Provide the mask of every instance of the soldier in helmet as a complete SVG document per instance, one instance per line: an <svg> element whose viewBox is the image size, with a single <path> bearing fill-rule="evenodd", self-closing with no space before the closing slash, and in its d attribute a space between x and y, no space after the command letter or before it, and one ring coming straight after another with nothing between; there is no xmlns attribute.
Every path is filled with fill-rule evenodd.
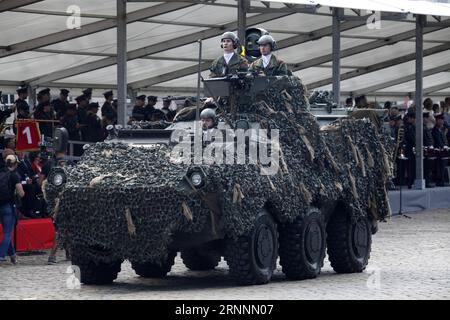
<svg viewBox="0 0 450 320"><path fill-rule="evenodd" d="M215 110L210 108L206 108L200 113L200 117L202 125L202 129L203 133L202 136L203 144L207 144L211 142L214 129L217 129L217 120Z"/></svg>
<svg viewBox="0 0 450 320"><path fill-rule="evenodd" d="M242 57L234 51L239 47L239 40L237 36L232 32L224 32L221 38L221 46L223 50L223 55L218 58L214 60L210 68L210 78L218 77L222 77L235 72L240 71L247 71L248 67L247 60Z"/></svg>
<svg viewBox="0 0 450 320"><path fill-rule="evenodd" d="M273 53L273 51L277 50L276 40L270 35L262 35L258 41L259 48L262 56L251 64L249 68L250 71L255 71L263 74L267 76L274 76L289 75L290 73L287 67L286 63L276 57Z"/></svg>

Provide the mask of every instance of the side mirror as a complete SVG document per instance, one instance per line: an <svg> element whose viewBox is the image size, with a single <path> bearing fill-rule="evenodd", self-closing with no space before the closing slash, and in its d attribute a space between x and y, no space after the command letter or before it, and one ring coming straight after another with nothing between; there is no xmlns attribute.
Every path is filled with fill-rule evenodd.
<svg viewBox="0 0 450 320"><path fill-rule="evenodd" d="M59 128L55 128L54 142L54 150L56 153L61 152L65 152L67 149L68 144L69 136L67 129L63 127Z"/></svg>

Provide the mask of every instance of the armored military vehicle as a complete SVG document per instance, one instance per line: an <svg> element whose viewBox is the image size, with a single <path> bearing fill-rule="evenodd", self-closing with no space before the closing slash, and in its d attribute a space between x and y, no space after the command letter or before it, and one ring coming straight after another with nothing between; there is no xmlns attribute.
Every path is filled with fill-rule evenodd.
<svg viewBox="0 0 450 320"><path fill-rule="evenodd" d="M53 206L60 239L72 249L72 263L80 267L82 284L107 284L115 280L124 260L128 259L136 273L143 277L164 277L170 270L179 251L184 263L190 270L206 270L215 268L223 256L226 260L231 278L241 285L262 284L270 281L278 261L287 279L312 279L320 273L326 252L334 270L339 273L362 272L368 263L373 235L377 229L377 222L385 219L390 213L385 185L391 170L390 149L385 147L383 135L369 120L342 119L321 129L309 111L304 87L299 79L293 76L265 77L244 73L204 81L205 92L217 100L215 137L208 139L196 120L197 112L186 112L166 129L113 129L109 140L89 146L76 167L53 168L48 180L45 196ZM253 151L259 156L255 159L250 158ZM216 160L225 155L226 161L212 161Z"/></svg>

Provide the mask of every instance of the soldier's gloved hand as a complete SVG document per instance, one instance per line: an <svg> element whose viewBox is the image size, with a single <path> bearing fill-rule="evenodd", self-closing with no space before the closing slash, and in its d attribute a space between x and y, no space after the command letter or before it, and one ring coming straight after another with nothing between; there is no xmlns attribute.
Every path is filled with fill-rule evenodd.
<svg viewBox="0 0 450 320"><path fill-rule="evenodd" d="M204 104L210 103L214 102L214 98L212 97L208 97L204 102Z"/></svg>

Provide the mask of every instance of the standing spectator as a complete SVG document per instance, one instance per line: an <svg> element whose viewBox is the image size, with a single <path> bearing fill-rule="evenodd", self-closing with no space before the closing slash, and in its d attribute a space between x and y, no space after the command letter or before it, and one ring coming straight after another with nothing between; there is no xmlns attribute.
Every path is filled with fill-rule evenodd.
<svg viewBox="0 0 450 320"><path fill-rule="evenodd" d="M17 112L17 118L20 119L29 119L30 117L30 107L26 101L26 100L28 96L28 88L25 86L21 87L19 87L16 91L18 95L18 99L14 102Z"/></svg>
<svg viewBox="0 0 450 320"><path fill-rule="evenodd" d="M104 124L104 128L106 123L111 124L116 124L117 122L117 113L112 104L113 102L113 91L111 90L103 93L104 97L105 97L105 101L101 109L102 120Z"/></svg>
<svg viewBox="0 0 450 320"><path fill-rule="evenodd" d="M146 106L145 107L145 117L147 121L154 121L153 118L153 114L154 114L156 110L154 106L156 105L157 101L157 97L155 96L148 96L147 99L148 102Z"/></svg>
<svg viewBox="0 0 450 320"><path fill-rule="evenodd" d="M361 95L356 97L355 98L355 107L361 109L367 108L368 104L368 103L367 99L365 95Z"/></svg>
<svg viewBox="0 0 450 320"><path fill-rule="evenodd" d="M411 189L415 179L415 169L416 165L415 161L415 153L414 148L415 150L416 120L416 116L414 112L410 112L406 115L405 128L405 134L404 138L405 142L405 154L408 159L408 166L407 170L408 174L408 179L407 184L409 189Z"/></svg>
<svg viewBox="0 0 450 320"><path fill-rule="evenodd" d="M61 89L60 92L59 98L52 101L51 104L55 113L56 113L56 119L60 120L65 114L66 110L69 105L69 103L67 99L70 91L66 89Z"/></svg>
<svg viewBox="0 0 450 320"><path fill-rule="evenodd" d="M170 107L172 100L168 97L164 99L163 100L163 107L160 111L164 112L166 121L171 122L173 122L173 120L176 114L176 111L170 109Z"/></svg>
<svg viewBox="0 0 450 320"><path fill-rule="evenodd" d="M81 141L81 137L80 130L81 126L78 120L78 117L76 104L69 104L65 114L61 119L61 125L68 130L68 134L69 140L74 141ZM75 144L73 150L74 156L81 156L83 152L81 144Z"/></svg>
<svg viewBox="0 0 450 320"><path fill-rule="evenodd" d="M442 107L442 112L444 113L445 125L448 128L450 128L450 97L446 97Z"/></svg>
<svg viewBox="0 0 450 320"><path fill-rule="evenodd" d="M90 103L90 101L92 98L92 88L88 88L82 91L83 93L83 94L87 100L88 103Z"/></svg>
<svg viewBox="0 0 450 320"><path fill-rule="evenodd" d="M19 209L20 213L29 218L40 218L46 215L46 205L44 200L43 200L41 187L38 182L39 175L42 169L42 165L40 156L38 152L31 152L18 164L17 173L19 174L22 181L25 194L18 209Z"/></svg>
<svg viewBox="0 0 450 320"><path fill-rule="evenodd" d="M129 120L129 124L134 121L143 121L146 119L146 115L145 106L144 108L146 96L145 95L141 95L137 97L136 96L135 106L133 107L132 114Z"/></svg>
<svg viewBox="0 0 450 320"><path fill-rule="evenodd" d="M90 103L87 110L86 127L84 132L83 141L90 142L99 142L104 140L104 135L102 126L101 121L97 114L99 107L99 103Z"/></svg>
<svg viewBox="0 0 450 320"><path fill-rule="evenodd" d="M447 139L445 134L444 121L444 114L436 114L435 119L436 117L436 124L434 127L432 132L434 140L434 148L442 149L449 144L447 144ZM438 157L437 162L437 173L436 186L444 186L445 165L447 161Z"/></svg>
<svg viewBox="0 0 450 320"><path fill-rule="evenodd" d="M76 97L77 104L78 104L77 108L77 112L78 122L80 125L80 130L82 142L87 140L84 140L84 136L86 127L87 117L87 108L89 104L87 98L83 95Z"/></svg>
<svg viewBox="0 0 450 320"><path fill-rule="evenodd" d="M36 108L35 112L34 113L34 119L39 120L43 120L42 122L38 122L41 135L43 135L46 137L53 137L53 132L55 116L49 101L44 101L46 102L41 102Z"/></svg>
<svg viewBox="0 0 450 320"><path fill-rule="evenodd" d="M346 99L345 104L346 104L345 107L348 108L352 108L353 106L353 99L354 98L350 97Z"/></svg>
<svg viewBox="0 0 450 320"><path fill-rule="evenodd" d="M14 155L8 155L4 160L6 165L7 166L0 171L0 216L2 224L4 237L0 245L0 263L6 262L6 255L10 256L11 263L16 265L17 261L14 245L12 241L12 234L16 221L14 195L15 191L20 198L24 197L24 193L20 179L18 175L15 171L17 167L18 161L17 157Z"/></svg>
<svg viewBox="0 0 450 320"><path fill-rule="evenodd" d="M427 110L423 114L423 147L434 147L434 141L432 133L433 124L430 120L429 113ZM432 183L432 170L434 161L428 157L424 157L424 172L426 187L435 187Z"/></svg>

